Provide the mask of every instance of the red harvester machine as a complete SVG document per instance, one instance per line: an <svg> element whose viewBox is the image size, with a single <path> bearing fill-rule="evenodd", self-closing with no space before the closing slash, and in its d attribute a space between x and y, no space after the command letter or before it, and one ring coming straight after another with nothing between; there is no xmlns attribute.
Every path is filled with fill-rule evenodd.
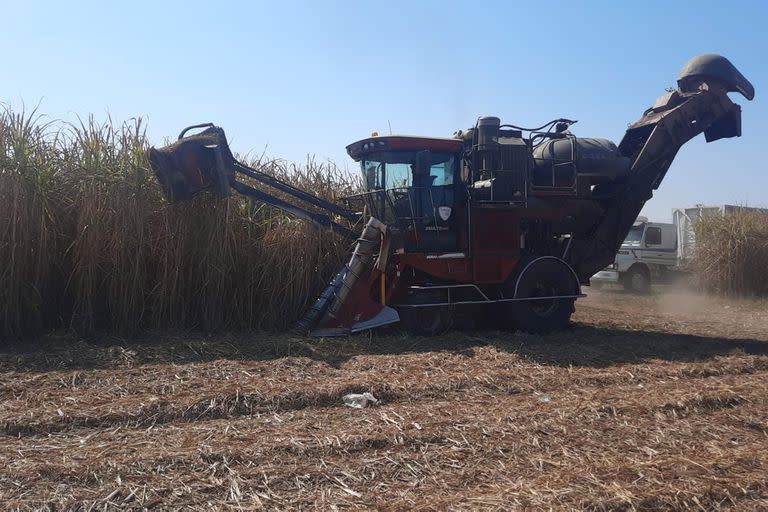
<svg viewBox="0 0 768 512"><path fill-rule="evenodd" d="M662 181L680 147L703 131L707 142L741 135L741 109L726 94L737 91L750 100L755 96L753 86L725 57L709 54L691 59L681 71L677 89L665 93L629 127L618 146L606 139L577 137L569 129L575 121L558 119L533 129L503 123L496 117L480 117L475 126L452 137L374 136L352 143L346 150L361 166L366 191L353 198L365 202L364 213L357 213L308 193L235 160L222 129L210 124L187 127L173 145L150 151L150 161L169 202L184 200L205 189L224 196L236 191L357 240L349 260L298 324L301 330L323 336L347 334L401 321L409 330L421 334L437 334L451 327L459 315L475 317L487 311L513 328L533 332L546 332L566 327L582 288L593 274L610 263L643 206ZM242 175L310 204L311 208L299 206L236 179ZM366 224L359 235L349 228L362 217ZM202 129L198 134L186 135L190 129Z"/></svg>

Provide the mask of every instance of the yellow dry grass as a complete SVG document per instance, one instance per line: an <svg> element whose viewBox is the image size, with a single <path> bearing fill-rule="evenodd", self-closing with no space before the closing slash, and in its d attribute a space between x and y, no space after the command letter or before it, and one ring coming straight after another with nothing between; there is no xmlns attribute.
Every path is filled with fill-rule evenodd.
<svg viewBox="0 0 768 512"><path fill-rule="evenodd" d="M731 296L768 296L768 211L744 209L723 215L719 214L704 215L695 225L696 237L695 269L700 286L708 291Z"/></svg>
<svg viewBox="0 0 768 512"><path fill-rule="evenodd" d="M501 332L452 333L441 339L413 338L394 333L340 340L311 341L267 335L160 336L130 343L116 338L85 342L60 338L7 350L0 355L0 502L15 508L143 509L292 509L473 510L754 510L768 508L768 317L763 303L704 299L679 311L674 305L689 295L639 298L621 293L601 292L578 304L574 329L543 337ZM341 406L341 395L355 391L372 391L384 404L361 411Z"/></svg>
<svg viewBox="0 0 768 512"><path fill-rule="evenodd" d="M200 195L190 204L167 205L147 163L147 143L140 120L122 124L84 122L77 126L43 122L36 113L0 112L0 338L28 337L53 329L73 329L82 334L102 330L127 334L146 329L225 329L284 328L297 319L340 266L348 247L340 239L303 222L291 219L269 207L236 196L223 200ZM302 166L261 158L252 165L332 201L353 190L347 176L332 164L309 161Z"/></svg>

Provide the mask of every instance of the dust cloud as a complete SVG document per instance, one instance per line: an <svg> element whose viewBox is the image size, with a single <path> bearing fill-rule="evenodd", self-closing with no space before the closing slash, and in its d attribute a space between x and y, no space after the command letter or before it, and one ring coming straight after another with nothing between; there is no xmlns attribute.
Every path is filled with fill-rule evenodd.
<svg viewBox="0 0 768 512"><path fill-rule="evenodd" d="M577 312L581 306L589 310L600 309L602 313L611 312L608 316L615 320L645 317L649 331L669 322L676 324L681 332L707 336L713 335L747 337L755 335L761 337L768 333L768 299L731 298L712 295L697 290L687 283L677 283L670 285L654 285L650 294L641 295L632 293L615 286L607 286L599 289L593 288L586 288L587 297L577 302Z"/></svg>
<svg viewBox="0 0 768 512"><path fill-rule="evenodd" d="M675 286L662 290L655 290L655 307L658 312L676 316L690 316L700 314L705 314L715 306L712 299L703 294L686 287L680 286Z"/></svg>

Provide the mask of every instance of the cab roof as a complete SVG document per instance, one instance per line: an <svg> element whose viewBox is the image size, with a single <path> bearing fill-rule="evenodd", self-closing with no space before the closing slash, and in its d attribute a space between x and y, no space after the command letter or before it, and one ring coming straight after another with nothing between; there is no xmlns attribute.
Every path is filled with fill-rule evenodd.
<svg viewBox="0 0 768 512"><path fill-rule="evenodd" d="M417 151L428 150L436 152L451 153L457 153L462 149L463 141L457 138L442 138L402 135L389 135L387 136L374 136L357 141L347 146L346 149L350 157L357 161L361 160L366 154L375 153L383 151Z"/></svg>

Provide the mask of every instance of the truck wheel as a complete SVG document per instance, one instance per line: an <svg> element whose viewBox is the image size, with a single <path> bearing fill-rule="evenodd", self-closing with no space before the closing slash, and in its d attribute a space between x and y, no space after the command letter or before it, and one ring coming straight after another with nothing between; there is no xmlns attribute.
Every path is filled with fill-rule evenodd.
<svg viewBox="0 0 768 512"><path fill-rule="evenodd" d="M565 299L544 299L524 301L509 302L509 312L514 328L531 333L547 333L563 329L568 326L571 315L574 311L574 297ZM570 295L576 294L577 287L572 273L565 263L555 259L543 259L535 262L525 271L517 285L517 298L531 298Z"/></svg>
<svg viewBox="0 0 768 512"><path fill-rule="evenodd" d="M442 334L449 330L453 325L453 316L454 312L450 306L429 306L425 307L402 307L397 309L401 319L402 326L413 335L424 336L434 336ZM445 302L445 297L440 293L421 292L408 298L407 305L414 305Z"/></svg>
<svg viewBox="0 0 768 512"><path fill-rule="evenodd" d="M632 267L624 277L623 281L623 285L626 290L634 292L634 293L643 294L649 293L651 285L650 276L648 272L644 268L638 267Z"/></svg>
<svg viewBox="0 0 768 512"><path fill-rule="evenodd" d="M399 312L403 326L409 333L419 336L436 336L444 333L452 327L453 321L452 311L446 306L439 306L437 307L418 307L400 308Z"/></svg>

